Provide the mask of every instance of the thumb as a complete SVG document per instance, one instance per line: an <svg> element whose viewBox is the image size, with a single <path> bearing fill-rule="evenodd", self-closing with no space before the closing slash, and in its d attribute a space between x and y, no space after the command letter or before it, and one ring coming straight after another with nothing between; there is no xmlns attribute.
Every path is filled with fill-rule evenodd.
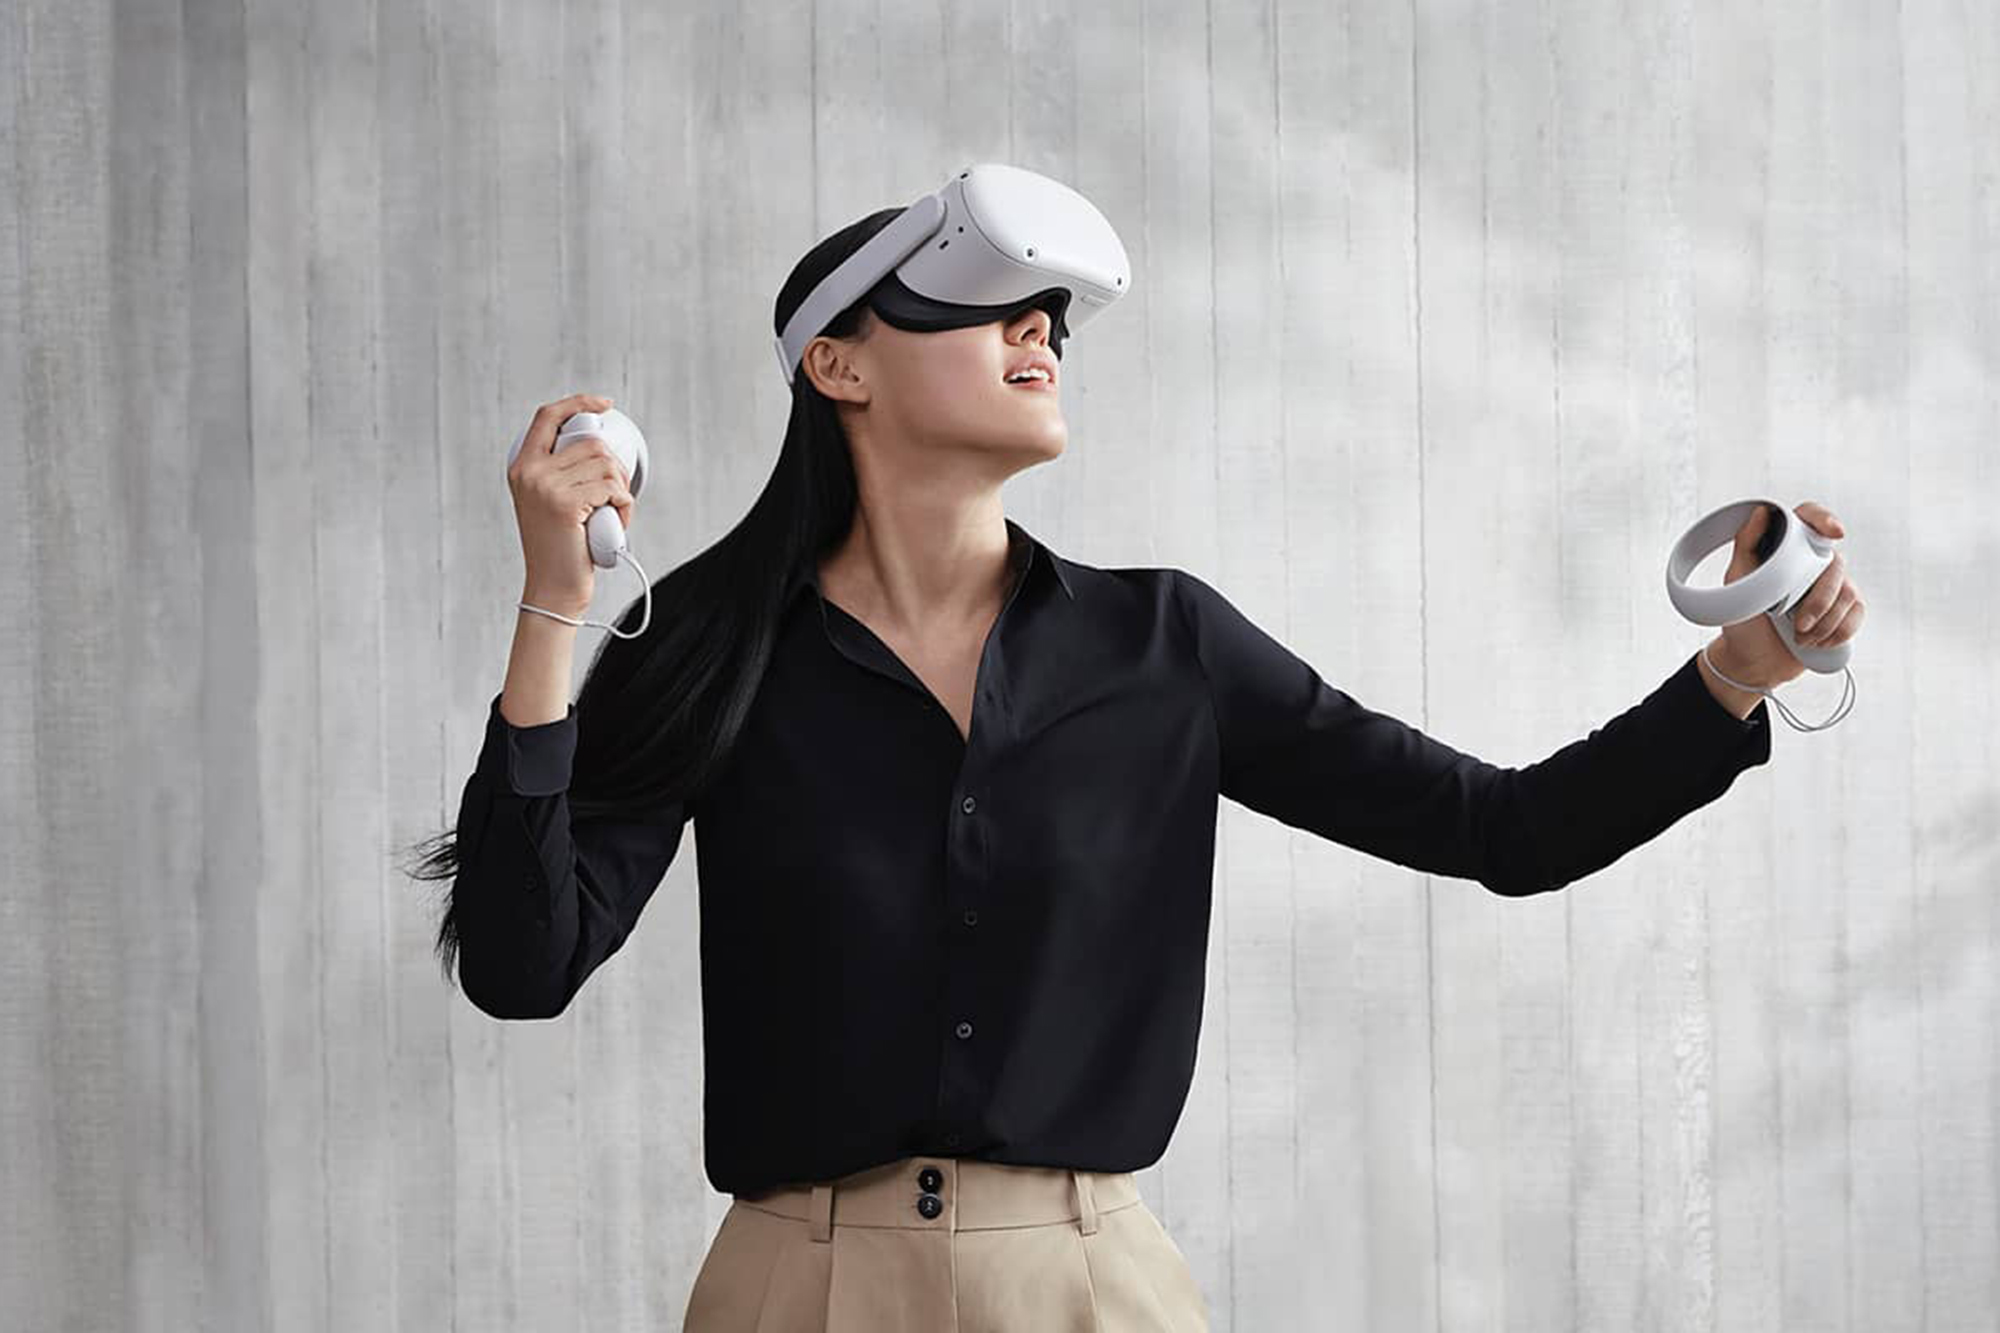
<svg viewBox="0 0 2000 1333"><path fill-rule="evenodd" d="M1738 552L1747 552L1754 549L1755 545L1769 526L1771 518L1771 510L1769 504L1759 504L1735 535L1735 547Z"/></svg>
<svg viewBox="0 0 2000 1333"><path fill-rule="evenodd" d="M1739 528L1734 536L1732 556L1723 582L1731 582L1755 570L1762 561L1758 549L1761 540L1771 526L1771 506L1759 503L1750 516Z"/></svg>

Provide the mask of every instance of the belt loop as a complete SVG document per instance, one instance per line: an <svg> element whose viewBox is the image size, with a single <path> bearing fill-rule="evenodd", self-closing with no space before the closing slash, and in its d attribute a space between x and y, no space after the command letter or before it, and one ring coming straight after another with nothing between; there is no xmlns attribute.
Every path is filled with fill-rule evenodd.
<svg viewBox="0 0 2000 1333"><path fill-rule="evenodd" d="M811 1237L814 1241L823 1242L831 1241L831 1216L833 1196L833 1184L826 1182L813 1183L810 1214Z"/></svg>
<svg viewBox="0 0 2000 1333"><path fill-rule="evenodd" d="M1071 1172L1079 1210L1079 1231L1086 1236L1098 1232L1098 1215L1093 1192L1093 1183L1089 1172L1073 1168Z"/></svg>

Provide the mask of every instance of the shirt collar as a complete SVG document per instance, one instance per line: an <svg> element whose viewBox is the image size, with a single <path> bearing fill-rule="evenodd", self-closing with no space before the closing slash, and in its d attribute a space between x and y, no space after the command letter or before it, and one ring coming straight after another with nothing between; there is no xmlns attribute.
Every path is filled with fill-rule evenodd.
<svg viewBox="0 0 2000 1333"><path fill-rule="evenodd" d="M1045 567L1051 571L1066 597L1074 600L1074 593L1064 561L1046 545L1011 517L1005 517L1009 538L1009 549L1016 561L1021 563L1024 578L1034 576L1038 568ZM787 604L807 588L820 592L818 560L809 556L800 562L800 567L794 571L785 599Z"/></svg>

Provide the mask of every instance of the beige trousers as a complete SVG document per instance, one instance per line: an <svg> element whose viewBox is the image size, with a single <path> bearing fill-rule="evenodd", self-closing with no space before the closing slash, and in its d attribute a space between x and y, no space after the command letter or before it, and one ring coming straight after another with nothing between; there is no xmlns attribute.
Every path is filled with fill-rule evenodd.
<svg viewBox="0 0 2000 1333"><path fill-rule="evenodd" d="M1205 1299L1180 1250L1144 1202L1131 1172L1106 1173L938 1156L912 1156L825 1182L793 1185L732 1198L690 1291L682 1333L1208 1333Z"/></svg>

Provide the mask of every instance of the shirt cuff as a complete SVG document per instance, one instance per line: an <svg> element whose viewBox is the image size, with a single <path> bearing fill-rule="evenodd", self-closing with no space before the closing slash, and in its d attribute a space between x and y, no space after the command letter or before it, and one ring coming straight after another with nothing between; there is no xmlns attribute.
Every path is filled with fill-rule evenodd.
<svg viewBox="0 0 2000 1333"><path fill-rule="evenodd" d="M512 794L526 796L548 796L566 791L570 785L577 732L574 702L568 705L564 718L528 726L516 726L507 721L499 709L501 694L497 692L489 704L489 715L478 768L481 773Z"/></svg>
<svg viewBox="0 0 2000 1333"><path fill-rule="evenodd" d="M1678 699L1680 712L1695 734L1712 739L1719 745L1735 744L1741 750L1735 757L1743 768L1766 763L1770 755L1770 702L1767 696L1744 718L1739 719L1713 695L1700 673L1698 654L1688 658L1668 680L1669 693Z"/></svg>

